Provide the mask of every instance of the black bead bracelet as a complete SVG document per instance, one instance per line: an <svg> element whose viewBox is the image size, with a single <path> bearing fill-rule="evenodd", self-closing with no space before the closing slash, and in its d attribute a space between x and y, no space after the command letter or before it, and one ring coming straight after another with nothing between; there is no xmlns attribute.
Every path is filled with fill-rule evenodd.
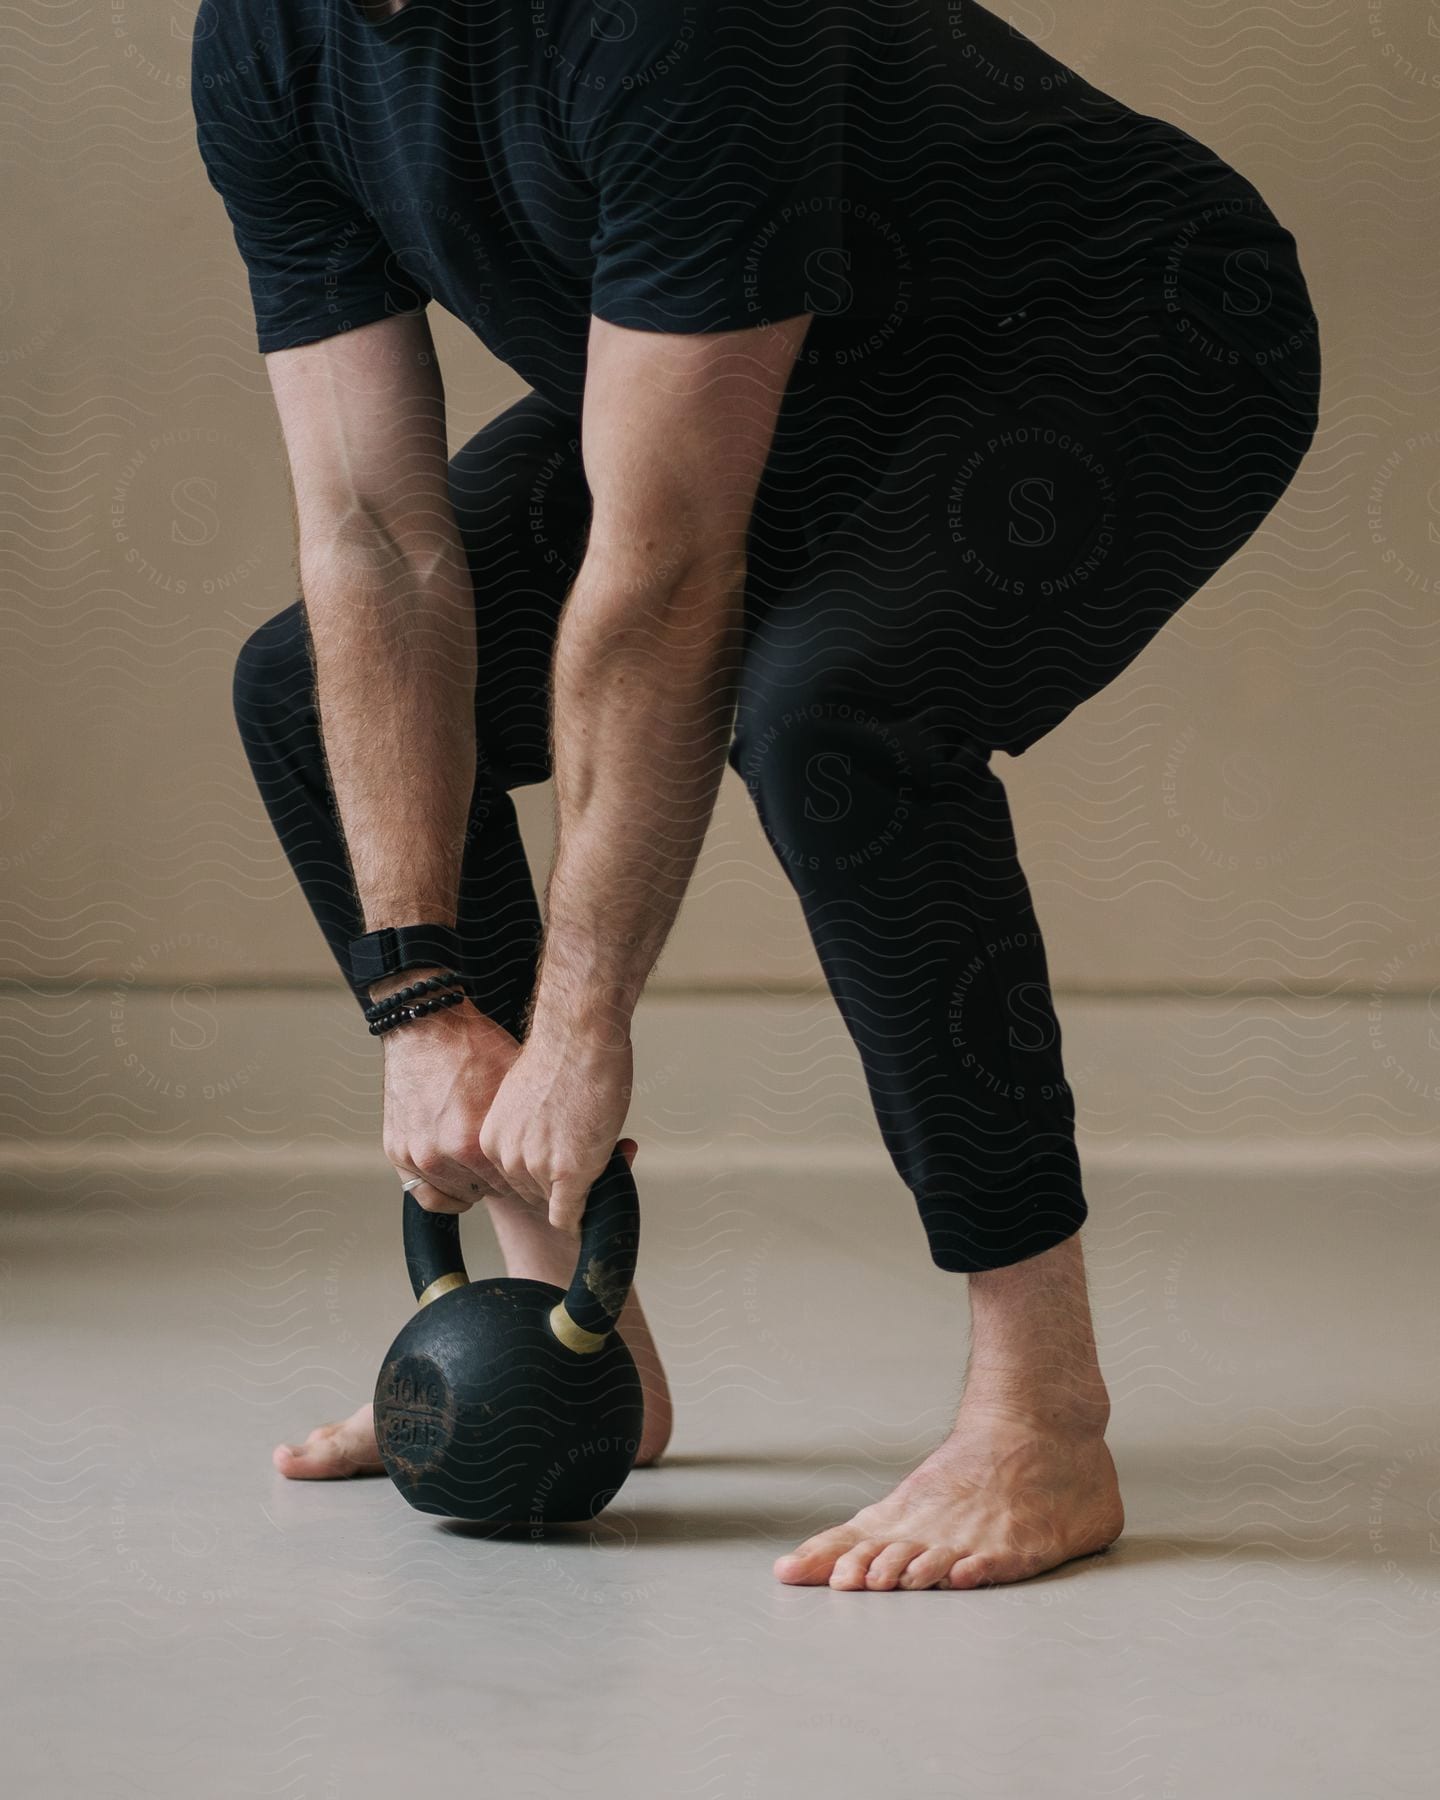
<svg viewBox="0 0 1440 1800"><path fill-rule="evenodd" d="M459 1004L467 997L461 978L451 970L429 977L365 1006L364 1013L370 1034L377 1036Z"/></svg>
<svg viewBox="0 0 1440 1800"><path fill-rule="evenodd" d="M452 971L447 970L417 982L379 1000L371 1002L364 1007L364 1017L371 1022L392 1010L440 989L460 986L460 977Z"/></svg>
<svg viewBox="0 0 1440 1800"><path fill-rule="evenodd" d="M466 998L463 992L455 990L398 1009L394 1012L371 1023L368 1028L371 1035L383 1035L397 1028L458 1004Z"/></svg>

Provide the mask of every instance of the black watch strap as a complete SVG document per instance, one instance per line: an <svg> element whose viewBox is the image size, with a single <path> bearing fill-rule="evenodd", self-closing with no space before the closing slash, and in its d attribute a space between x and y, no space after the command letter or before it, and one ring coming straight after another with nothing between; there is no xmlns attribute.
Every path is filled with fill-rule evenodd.
<svg viewBox="0 0 1440 1800"><path fill-rule="evenodd" d="M455 929L438 925L412 925L385 928L351 939L349 947L352 981L357 986L365 986L386 976L421 967L439 967L462 973L460 940Z"/></svg>

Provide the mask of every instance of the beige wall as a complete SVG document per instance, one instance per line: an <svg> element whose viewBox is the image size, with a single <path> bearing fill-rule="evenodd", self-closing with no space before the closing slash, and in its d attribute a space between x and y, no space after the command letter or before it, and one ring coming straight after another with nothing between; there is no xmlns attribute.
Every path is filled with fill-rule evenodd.
<svg viewBox="0 0 1440 1800"><path fill-rule="evenodd" d="M1252 176L1299 239L1326 336L1328 390L1321 438L1279 515L1118 684L1006 772L1058 980L1070 987L1323 986L1424 990L1440 978L1435 922L1440 454L1434 208L1440 41L1417 0L1217 8L1192 0L1045 0L1014 9L1015 22L1105 88L1187 125ZM243 636L295 596L282 455L237 256L193 149L185 85L191 4L116 0L93 10L29 8L1 135L11 179L0 271L0 382L4 395L5 701L0 757L0 886L5 974L21 978L258 983L331 978L332 970L253 794L228 711L229 669ZM733 783L661 974L670 984L803 984L815 975L796 909ZM521 390L457 325L433 308L459 441ZM545 795L529 794L526 825L543 856Z"/></svg>

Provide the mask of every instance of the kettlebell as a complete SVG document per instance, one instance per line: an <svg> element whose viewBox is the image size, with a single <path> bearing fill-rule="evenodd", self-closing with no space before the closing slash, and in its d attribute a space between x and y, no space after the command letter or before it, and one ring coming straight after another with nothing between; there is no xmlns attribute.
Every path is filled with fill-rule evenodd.
<svg viewBox="0 0 1440 1800"><path fill-rule="evenodd" d="M419 1309L397 1336L380 1368L373 1415L380 1452L390 1479L409 1503L422 1512L497 1526L590 1520L611 1501L633 1467L643 1425L643 1395L635 1362L614 1326L633 1282L640 1220L635 1183L618 1148L587 1196L576 1271L568 1290L540 1281L504 1278L470 1281L461 1254L457 1215L427 1212L408 1192L403 1199L403 1251Z"/></svg>

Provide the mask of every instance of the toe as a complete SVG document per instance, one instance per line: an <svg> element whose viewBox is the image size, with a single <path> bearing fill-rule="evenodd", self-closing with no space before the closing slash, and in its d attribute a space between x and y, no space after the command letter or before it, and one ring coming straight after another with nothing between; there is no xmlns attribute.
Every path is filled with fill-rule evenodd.
<svg viewBox="0 0 1440 1800"><path fill-rule="evenodd" d="M900 1541L888 1544L875 1556L868 1569L864 1586L870 1591L888 1591L894 1589L903 1571L923 1551L923 1546L915 1542Z"/></svg>
<svg viewBox="0 0 1440 1800"><path fill-rule="evenodd" d="M842 1527L833 1529L803 1542L795 1551L778 1559L774 1566L774 1573L781 1582L794 1585L823 1585L828 1581L837 1561L857 1541L855 1532Z"/></svg>
<svg viewBox="0 0 1440 1800"><path fill-rule="evenodd" d="M979 1588L994 1585L999 1578L999 1559L993 1555L974 1554L961 1558L953 1565L949 1573L949 1586L955 1590Z"/></svg>
<svg viewBox="0 0 1440 1800"><path fill-rule="evenodd" d="M870 1565L876 1556L887 1547L884 1540L864 1539L845 1552L835 1564L829 1585L836 1590L852 1591L864 1589Z"/></svg>
<svg viewBox="0 0 1440 1800"><path fill-rule="evenodd" d="M282 1444L276 1447L273 1456L274 1466L289 1479L321 1479L344 1472L333 1436L334 1427L322 1427L311 1433L303 1445Z"/></svg>
<svg viewBox="0 0 1440 1800"><path fill-rule="evenodd" d="M949 1586L955 1589L973 1589L1021 1581L1041 1572L1047 1565L1047 1560L1039 1555L998 1554L975 1554L960 1558L949 1571Z"/></svg>
<svg viewBox="0 0 1440 1800"><path fill-rule="evenodd" d="M315 1428L302 1445L282 1444L275 1448L272 1458L275 1468L289 1480L341 1479L359 1474L378 1473L382 1467L367 1408L348 1420L328 1423Z"/></svg>
<svg viewBox="0 0 1440 1800"><path fill-rule="evenodd" d="M987 1578L986 1571L989 1559L977 1554L958 1558L948 1572L947 1586L952 1590L973 1589L986 1584Z"/></svg>
<svg viewBox="0 0 1440 1800"><path fill-rule="evenodd" d="M310 1445L282 1444L275 1447L272 1456L273 1465L280 1473L290 1479L304 1479L310 1472L309 1465L311 1453Z"/></svg>
<svg viewBox="0 0 1440 1800"><path fill-rule="evenodd" d="M921 1551L913 1559L899 1577L899 1587L905 1591L919 1591L936 1586L949 1571L957 1559L954 1546L940 1546Z"/></svg>

